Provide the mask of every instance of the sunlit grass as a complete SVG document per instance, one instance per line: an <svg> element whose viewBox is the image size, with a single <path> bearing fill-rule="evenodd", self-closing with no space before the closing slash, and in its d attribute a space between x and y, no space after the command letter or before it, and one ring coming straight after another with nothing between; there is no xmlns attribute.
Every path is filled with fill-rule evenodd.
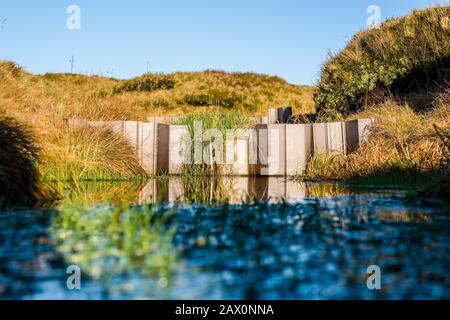
<svg viewBox="0 0 450 320"><path fill-rule="evenodd" d="M106 128L93 128L85 126L56 130L61 134L58 136L54 136L51 144L46 145L48 152L42 156L39 162L39 169L43 174L45 180L52 181L69 181L77 183L80 181L109 181L141 179L147 175L140 165L137 158L136 153L127 143L124 138Z"/></svg>

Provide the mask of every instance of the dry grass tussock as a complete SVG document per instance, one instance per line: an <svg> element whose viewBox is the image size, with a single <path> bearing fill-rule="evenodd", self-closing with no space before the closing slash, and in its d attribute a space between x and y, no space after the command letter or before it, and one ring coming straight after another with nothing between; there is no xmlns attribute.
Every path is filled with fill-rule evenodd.
<svg viewBox="0 0 450 320"><path fill-rule="evenodd" d="M41 148L47 149L47 154L40 159L39 168L44 174L45 180L56 181L70 181L74 182L85 181L124 180L134 178L140 178L145 176L145 172L141 167L135 155L134 151L126 142L122 136L112 132L107 127L94 128L87 126L81 126L70 128L63 126L59 128L55 128L55 132L41 142Z"/></svg>
<svg viewBox="0 0 450 320"><path fill-rule="evenodd" d="M42 184L42 180L40 175L36 168L36 163L38 160L39 151L34 142L32 134L24 125L15 120L5 116L0 111L0 207L16 205L33 205L41 201L45 201L53 197L52 192Z"/></svg>

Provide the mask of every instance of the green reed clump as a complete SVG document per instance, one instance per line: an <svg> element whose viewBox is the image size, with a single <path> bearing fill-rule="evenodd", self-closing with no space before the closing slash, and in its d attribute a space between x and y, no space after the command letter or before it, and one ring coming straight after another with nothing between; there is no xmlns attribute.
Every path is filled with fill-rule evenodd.
<svg viewBox="0 0 450 320"><path fill-rule="evenodd" d="M225 144L227 137L227 131L230 129L239 130L248 128L251 124L251 120L241 113L237 111L232 111L228 112L214 112L188 115L176 118L172 123L176 125L187 125L191 141L195 142L194 138L196 131L196 123L201 125L201 132L202 136L206 130L213 129L220 131L223 140L222 149L222 156L224 161L226 158L226 151ZM184 175L190 176L203 175L218 175L222 174L224 169L222 164L216 165L210 165L202 161L202 164L185 165L183 169ZM205 150L211 142L209 141L202 141L202 150ZM194 159L194 151L193 149L191 158ZM242 132L236 131L236 135L242 134ZM203 151L202 153L202 160L203 158Z"/></svg>
<svg viewBox="0 0 450 320"><path fill-rule="evenodd" d="M210 129L218 129L222 134L225 141L227 129L244 129L248 128L251 123L250 119L238 111L220 112L211 112L199 114L195 114L183 116L176 118L173 122L173 124L178 125L187 125L192 138L194 136L195 122L201 122L203 131Z"/></svg>
<svg viewBox="0 0 450 320"><path fill-rule="evenodd" d="M220 203L226 203L233 190L227 189L223 178L216 175L212 172L208 172L208 167L194 166L191 168L186 168L181 177L181 181L184 193L183 197L185 202L192 203L201 203L205 204ZM204 175L208 175L211 177L206 179L205 180Z"/></svg>

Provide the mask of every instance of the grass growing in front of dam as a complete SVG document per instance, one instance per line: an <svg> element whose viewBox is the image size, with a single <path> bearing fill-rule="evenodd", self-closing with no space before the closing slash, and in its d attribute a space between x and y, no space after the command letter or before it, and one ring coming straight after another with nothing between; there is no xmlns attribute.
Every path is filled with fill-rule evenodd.
<svg viewBox="0 0 450 320"><path fill-rule="evenodd" d="M222 146L221 164L217 165L213 165L205 163L201 164L197 164L187 165L183 166L182 175L190 177L201 176L222 175L225 171L225 165L228 151L225 147L225 143L228 138L237 138L244 133L238 130L246 130L252 125L252 121L242 113L235 111L229 112L217 112L198 114L188 115L176 118L172 123L178 125L187 125L190 139L195 145L196 134L202 136L202 149L207 151L208 144L215 143ZM220 132L221 137L221 141L215 141L213 137L206 138L205 132L212 129ZM194 147L190 158L195 160ZM230 130L234 130L233 137L229 137ZM202 151L201 159L205 161L205 156Z"/></svg>

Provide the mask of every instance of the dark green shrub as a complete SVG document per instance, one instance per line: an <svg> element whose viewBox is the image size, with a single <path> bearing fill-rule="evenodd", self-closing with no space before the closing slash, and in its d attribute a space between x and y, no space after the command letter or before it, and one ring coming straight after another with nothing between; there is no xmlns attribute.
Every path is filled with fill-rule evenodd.
<svg viewBox="0 0 450 320"><path fill-rule="evenodd" d="M242 97L233 92L228 91L223 89L212 89L205 93L189 95L185 96L182 102L192 106L218 106L228 108L232 108L239 104L243 101Z"/></svg>
<svg viewBox="0 0 450 320"><path fill-rule="evenodd" d="M152 75L148 74L140 77L125 81L113 89L113 94L116 94L124 92L147 92L159 90L167 90L175 88L175 83L170 77L162 75Z"/></svg>

